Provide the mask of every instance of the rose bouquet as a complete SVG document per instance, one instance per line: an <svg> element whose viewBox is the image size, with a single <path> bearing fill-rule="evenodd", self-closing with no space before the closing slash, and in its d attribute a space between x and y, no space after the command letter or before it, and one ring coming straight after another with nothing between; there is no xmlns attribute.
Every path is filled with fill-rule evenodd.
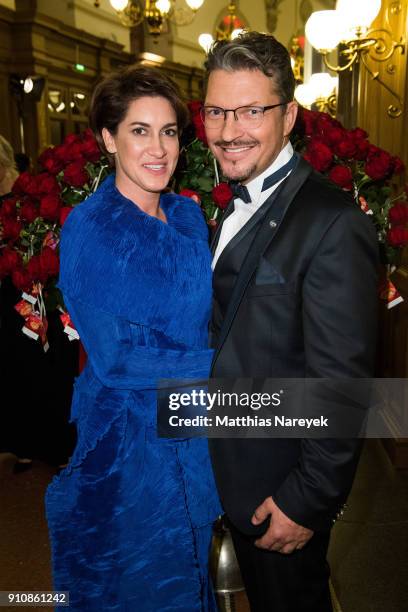
<svg viewBox="0 0 408 612"><path fill-rule="evenodd" d="M356 203L366 214L370 215L377 231L382 262L390 273L398 263L403 247L408 244L408 220L407 189L401 193L398 177L404 170L403 161L370 143L366 132L359 128L348 130L339 122L326 113L310 111L301 107L295 128L291 136L293 146L317 171L323 174L340 188L351 193ZM227 182L220 179L216 163L209 150L200 114L201 102L193 102L189 104L194 130L184 148L185 162L180 171L179 187L185 195L193 196L199 202L211 228L215 228L232 195ZM381 293L390 308L403 300L388 279Z"/></svg>
<svg viewBox="0 0 408 612"><path fill-rule="evenodd" d="M198 101L189 102L192 124L185 138L185 144L182 150L181 162L178 174L176 188L181 194L194 198L199 202L203 210L209 226L213 229L217 226L217 220L225 209L232 196L232 192L227 182L222 180L216 161L208 147L206 136L200 113L202 103Z"/></svg>
<svg viewBox="0 0 408 612"><path fill-rule="evenodd" d="M108 161L102 156L91 131L87 130L81 135L69 135L61 145L46 149L38 159L42 170L37 176L24 172L15 182L11 196L3 201L0 210L0 279L10 276L15 287L23 292L23 298L15 307L25 319L24 332L34 338L40 338L46 348L46 311L57 308L61 310L61 320L70 339L76 338L77 334L64 308L62 298L56 286L59 269L58 245L61 228L73 207L91 194L110 171ZM373 145L368 140L367 133L361 129L347 130L337 121L326 114L302 109L292 136L293 145L316 170L324 174L341 188L351 193L357 205L370 215L376 227L383 260L389 266L397 264L403 247L408 243L408 210L406 193L398 194L393 183L393 178L403 172L403 165L400 159ZM192 125L186 133L180 161L174 184L177 191L199 201L211 229L215 229L232 195L229 185L221 176L216 162L209 149L200 115L201 101L189 103Z"/></svg>
<svg viewBox="0 0 408 612"><path fill-rule="evenodd" d="M377 230L383 264L397 265L402 249L408 242L408 210L406 192L400 193L392 181L405 170L400 159L371 144L365 131L359 128L348 130L343 127L341 123L325 113L311 111L301 108L298 117L297 123L291 137L294 148L319 172L325 175L342 189L351 193L357 205L372 218ZM185 147L186 166L181 169L180 186L187 195L194 194L200 200L203 210L210 225L214 225L214 220L219 219L232 195L228 184L220 181L216 164L207 146L204 128L200 115L201 102L194 102L189 104L195 131L194 137Z"/></svg>
<svg viewBox="0 0 408 612"><path fill-rule="evenodd" d="M408 242L408 207L406 203L407 196L406 192L400 192L396 178L404 172L404 166L400 159L371 144L365 131L359 128L347 130L336 120L324 113L301 109L293 135L294 146L315 169L325 175L342 189L350 192L356 203L373 219L377 232L383 264L397 265L402 249Z"/></svg>
<svg viewBox="0 0 408 612"><path fill-rule="evenodd" d="M16 309L25 318L24 332L34 338L41 338L46 349L46 310L61 308L63 325L72 338L77 336L64 312L62 296L56 287L59 269L58 245L61 227L74 206L85 199L93 192L109 171L108 161L101 154L91 131L87 130L81 135L69 135L61 145L46 149L39 158L39 163L43 170L37 175L22 173L14 184L11 196L3 201L0 211L0 279L10 276L15 287L23 292L23 299L17 304Z"/></svg>

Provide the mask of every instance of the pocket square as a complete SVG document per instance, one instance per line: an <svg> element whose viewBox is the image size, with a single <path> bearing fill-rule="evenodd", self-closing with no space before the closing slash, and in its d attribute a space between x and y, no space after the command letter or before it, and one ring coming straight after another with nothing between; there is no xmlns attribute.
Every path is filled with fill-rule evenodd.
<svg viewBox="0 0 408 612"><path fill-rule="evenodd" d="M274 284L281 284L286 282L286 280L274 266L264 258L261 258L260 263L258 267L255 279L255 285Z"/></svg>

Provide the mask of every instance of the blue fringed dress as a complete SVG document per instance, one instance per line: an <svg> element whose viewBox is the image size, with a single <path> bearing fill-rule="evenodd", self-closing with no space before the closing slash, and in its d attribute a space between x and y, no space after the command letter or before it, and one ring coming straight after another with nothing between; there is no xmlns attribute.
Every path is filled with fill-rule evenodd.
<svg viewBox="0 0 408 612"><path fill-rule="evenodd" d="M78 443L69 465L48 487L46 505L53 555L54 589L70 591L70 612L207 612L215 609L208 574L208 557L212 523L221 511L210 466L206 439L168 440L156 437L156 385L159 378L200 378L208 375L212 352L207 347L207 326L210 314L211 274L206 225L199 209L191 200L172 194L162 195L161 202L168 224L149 216L120 194L111 175L93 195L71 213L62 231L60 286L68 309L88 354L88 363L75 385L72 414L78 430Z"/></svg>

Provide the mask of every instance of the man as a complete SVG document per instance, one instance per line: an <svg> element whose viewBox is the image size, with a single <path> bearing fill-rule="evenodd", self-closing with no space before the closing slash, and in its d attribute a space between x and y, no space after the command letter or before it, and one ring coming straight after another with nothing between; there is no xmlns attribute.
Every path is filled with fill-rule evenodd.
<svg viewBox="0 0 408 612"><path fill-rule="evenodd" d="M214 309L212 331L215 353L211 376L218 378L254 377L259 378L339 378L370 377L373 373L375 345L377 288L377 240L372 224L347 195L323 179L302 159L295 155L288 139L298 112L293 97L295 84L288 53L272 36L251 32L231 41L216 42L209 54L206 65L208 76L206 99L202 114L209 145L236 193L214 238ZM361 446L357 440L275 439L216 439L209 441L219 492L229 521L252 612L328 612L332 610L328 582L329 572L326 560L330 529L350 490Z"/></svg>

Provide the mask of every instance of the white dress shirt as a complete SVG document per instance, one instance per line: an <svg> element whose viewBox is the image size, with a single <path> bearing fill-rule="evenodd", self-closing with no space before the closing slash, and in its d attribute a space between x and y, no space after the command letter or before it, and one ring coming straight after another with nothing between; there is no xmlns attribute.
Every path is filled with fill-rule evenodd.
<svg viewBox="0 0 408 612"><path fill-rule="evenodd" d="M246 186L249 192L251 199L251 203L245 203L239 198L234 199L234 210L223 223L219 239L212 263L213 270L222 252L227 245L265 201L272 194L291 171L290 169L287 175L278 182L265 191L262 190L264 180L285 165L292 157L294 152L291 144L289 141L270 166L261 174L249 182Z"/></svg>

